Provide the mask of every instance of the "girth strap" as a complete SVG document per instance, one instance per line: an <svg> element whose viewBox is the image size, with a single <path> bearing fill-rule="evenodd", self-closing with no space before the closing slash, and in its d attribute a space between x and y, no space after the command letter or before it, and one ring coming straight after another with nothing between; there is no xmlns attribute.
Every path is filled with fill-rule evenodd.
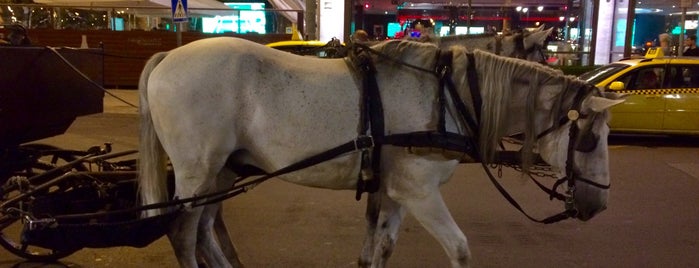
<svg viewBox="0 0 699 268"><path fill-rule="evenodd" d="M381 150L381 144L383 144L384 134L384 125L383 108L381 98L376 79L376 69L369 54L359 49L357 55L359 73L362 81L362 87L361 91L362 97L362 103L360 129L360 135L370 135L374 140L375 146L367 150L362 150L361 161L361 171L357 183L356 200L360 200L363 192L373 193L378 191L380 184L381 166L380 168Z"/></svg>
<svg viewBox="0 0 699 268"><path fill-rule="evenodd" d="M465 140L463 135L453 133L434 131L421 131L423 132L418 132L399 134L393 134L385 137L384 144L392 145L400 147L427 147L445 149L443 150L460 152L468 155L472 157L476 156L473 144Z"/></svg>

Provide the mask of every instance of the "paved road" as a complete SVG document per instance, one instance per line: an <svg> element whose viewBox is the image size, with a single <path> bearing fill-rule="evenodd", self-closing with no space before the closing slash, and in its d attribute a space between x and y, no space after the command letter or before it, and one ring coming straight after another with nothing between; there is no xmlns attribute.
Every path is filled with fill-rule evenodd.
<svg viewBox="0 0 699 268"><path fill-rule="evenodd" d="M442 187L442 192L456 220L469 239L476 267L699 267L699 139L681 138L615 136L610 139L612 190L608 209L589 222L567 221L552 225L542 225L530 222L500 196L477 165L460 165L450 182ZM301 187L280 181L272 180L245 194L226 201L224 214L243 261L249 267L355 267L364 232L363 211L365 202L355 202L351 191L334 191ZM136 146L137 117L133 108L114 101L113 97L105 97L106 113L81 118L72 125L67 134L46 140L66 148L81 149L104 142L114 142L114 150L126 150ZM28 263L0 249L0 267L176 267L176 261L166 239L161 239L146 247L138 249L132 248L84 249L57 264ZM409 215L401 228L397 247L389 263L390 267L448 267L445 255L434 239ZM531 214L543 217L560 211L562 205L550 201L531 184L507 170L502 182ZM114 91L135 104L134 92Z"/></svg>

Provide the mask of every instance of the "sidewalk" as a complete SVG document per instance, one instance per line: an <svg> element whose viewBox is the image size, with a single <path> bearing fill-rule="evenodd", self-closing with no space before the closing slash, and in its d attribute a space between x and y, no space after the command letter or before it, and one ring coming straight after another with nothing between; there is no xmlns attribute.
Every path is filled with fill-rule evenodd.
<svg viewBox="0 0 699 268"><path fill-rule="evenodd" d="M138 90L133 89L129 90L107 89L104 98L104 113L136 114L138 113L138 108L139 103Z"/></svg>

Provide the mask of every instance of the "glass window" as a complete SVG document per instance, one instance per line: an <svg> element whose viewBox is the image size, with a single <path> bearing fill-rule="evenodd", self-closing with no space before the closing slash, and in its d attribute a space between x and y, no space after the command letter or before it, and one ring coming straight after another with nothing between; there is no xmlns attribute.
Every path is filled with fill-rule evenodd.
<svg viewBox="0 0 699 268"><path fill-rule="evenodd" d="M694 88L699 87L699 65L675 65L668 69L670 81L668 87L675 88Z"/></svg>
<svg viewBox="0 0 699 268"><path fill-rule="evenodd" d="M578 77L587 82L592 84L596 84L619 72L624 69L630 67L630 65L624 64L617 64L613 63L605 66L600 67L594 70L582 74Z"/></svg>
<svg viewBox="0 0 699 268"><path fill-rule="evenodd" d="M651 67L643 67L628 73L622 76L615 81L619 81L623 82L627 90L659 89L663 88L664 83L665 71L663 66L655 66Z"/></svg>

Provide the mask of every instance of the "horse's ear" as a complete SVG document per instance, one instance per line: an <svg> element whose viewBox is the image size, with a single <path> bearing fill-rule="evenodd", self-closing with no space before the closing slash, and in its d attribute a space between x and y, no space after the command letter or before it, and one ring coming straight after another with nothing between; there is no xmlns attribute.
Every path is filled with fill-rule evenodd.
<svg viewBox="0 0 699 268"><path fill-rule="evenodd" d="M543 24L533 30L532 32L537 32L541 31L545 29L545 24Z"/></svg>
<svg viewBox="0 0 699 268"><path fill-rule="evenodd" d="M595 112L601 112L613 106L623 103L626 99L613 99L602 97L594 96L592 96L583 102L583 107L585 107Z"/></svg>
<svg viewBox="0 0 699 268"><path fill-rule="evenodd" d="M546 29L548 30L534 32L524 37L524 45L525 49L528 49L534 46L534 45L538 45L543 46L546 39L550 34L553 28Z"/></svg>

